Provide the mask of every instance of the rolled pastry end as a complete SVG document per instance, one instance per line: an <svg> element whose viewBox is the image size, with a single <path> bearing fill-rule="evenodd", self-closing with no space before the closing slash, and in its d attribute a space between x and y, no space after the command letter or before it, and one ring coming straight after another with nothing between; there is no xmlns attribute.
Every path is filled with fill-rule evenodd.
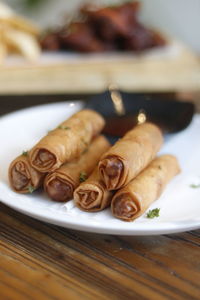
<svg viewBox="0 0 200 300"><path fill-rule="evenodd" d="M10 185L15 192L22 193L31 193L41 185L43 181L44 176L45 175L41 173L32 168L27 158L22 156L19 156L11 163L9 169L8 173Z"/></svg>
<svg viewBox="0 0 200 300"><path fill-rule="evenodd" d="M104 191L101 190L101 188L92 184L87 184L87 188L85 187L83 188L79 187L75 190L74 195L74 200L76 205L81 209L85 211L98 211L103 209L102 204L103 206Z"/></svg>
<svg viewBox="0 0 200 300"><path fill-rule="evenodd" d="M133 195L129 195L129 193L122 193L115 197L114 198L111 205L112 212L114 216L125 221L132 221L138 213L140 210L140 208L137 203L137 199L133 199L134 196Z"/></svg>
<svg viewBox="0 0 200 300"><path fill-rule="evenodd" d="M109 190L113 190L117 187L119 186L121 178L123 177L124 167L122 162L119 158L113 157L108 157L99 162L99 169L100 175L105 184L107 189Z"/></svg>
<svg viewBox="0 0 200 300"><path fill-rule="evenodd" d="M41 172L45 172L52 171L57 162L57 159L55 155L46 149L42 148L43 149L35 149L31 157L31 163L33 167L37 170Z"/></svg>
<svg viewBox="0 0 200 300"><path fill-rule="evenodd" d="M48 180L48 176L47 175L47 180L45 180L45 189L50 198L56 201L60 202L64 202L70 200L71 198L72 200L74 187L73 186L69 181L67 182L62 181L59 177L56 177Z"/></svg>
<svg viewBox="0 0 200 300"><path fill-rule="evenodd" d="M14 190L19 191L26 189L30 181L30 176L26 168L26 164L23 161L19 161L15 163L11 169L10 174L10 178L11 178L10 182Z"/></svg>

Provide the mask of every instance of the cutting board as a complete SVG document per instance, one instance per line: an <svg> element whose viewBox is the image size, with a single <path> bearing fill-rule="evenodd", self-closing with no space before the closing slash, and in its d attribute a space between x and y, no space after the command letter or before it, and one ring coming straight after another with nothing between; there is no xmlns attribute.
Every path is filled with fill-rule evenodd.
<svg viewBox="0 0 200 300"><path fill-rule="evenodd" d="M175 41L171 41L169 45L165 48L147 51L142 54L135 54L131 53L121 54L114 53L104 54L86 54L60 53L43 53L38 61L33 64L26 62L23 58L13 57L9 57L6 61L0 68L0 95L39 94L53 94L94 93L99 92L107 88L108 84L113 83L117 84L120 88L127 91L148 92L161 92L186 90L195 91L200 90L200 60L191 50L179 42Z"/></svg>

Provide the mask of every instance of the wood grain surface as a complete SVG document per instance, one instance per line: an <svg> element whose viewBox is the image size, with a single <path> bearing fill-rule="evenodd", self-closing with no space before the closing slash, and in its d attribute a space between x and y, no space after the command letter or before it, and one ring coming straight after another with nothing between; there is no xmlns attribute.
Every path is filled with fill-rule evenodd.
<svg viewBox="0 0 200 300"><path fill-rule="evenodd" d="M143 55L124 57L122 54L117 60L112 58L110 59L93 59L82 56L83 58L71 61L69 57L59 62L50 62L46 64L39 63L33 64L24 63L16 65L11 64L7 66L5 65L0 66L0 95L33 94L39 94L88 93L94 93L99 92L107 88L110 83L115 83L122 89L129 91L143 91L153 92L187 90L199 91L200 79L200 62L197 56L189 49L184 45L179 45L175 52L179 52L172 55Z"/></svg>
<svg viewBox="0 0 200 300"><path fill-rule="evenodd" d="M200 291L200 253L199 249L200 243L200 231L161 236L133 237L102 235L81 232L65 229L38 221L14 211L0 203L0 287L1 299L199 299Z"/></svg>
<svg viewBox="0 0 200 300"><path fill-rule="evenodd" d="M158 300L163 299L196 300L200 299L200 230L183 233L169 235L134 237L105 235L82 232L66 229L36 220L20 213L0 203L0 300L21 300L28 299L35 300L96 299L114 299L118 300L129 299L139 300L148 299ZM13 105L7 105L7 112L13 109Z"/></svg>

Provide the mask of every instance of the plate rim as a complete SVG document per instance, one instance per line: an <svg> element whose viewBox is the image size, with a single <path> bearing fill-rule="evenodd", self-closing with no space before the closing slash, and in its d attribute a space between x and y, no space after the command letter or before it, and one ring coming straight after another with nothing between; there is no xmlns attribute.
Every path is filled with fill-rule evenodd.
<svg viewBox="0 0 200 300"><path fill-rule="evenodd" d="M63 223L63 222L55 218L51 214L51 218L42 214L39 214L35 212L30 212L30 211L12 204L0 199L0 202L9 207L25 215L33 218L40 221L51 224L59 226L64 228L88 232L102 234L122 235L133 236L143 236L158 235L169 234L188 231L195 230L199 229L200 225L200 221L195 224L193 222L181 227L182 226L178 227L180 222L177 222L177 227L171 227L170 229L171 222L158 223L159 227L158 229L154 228L147 229L139 228L141 229L127 228L123 229L115 228L97 227L91 224L87 225L87 224L80 222L80 224L73 222L67 222Z"/></svg>

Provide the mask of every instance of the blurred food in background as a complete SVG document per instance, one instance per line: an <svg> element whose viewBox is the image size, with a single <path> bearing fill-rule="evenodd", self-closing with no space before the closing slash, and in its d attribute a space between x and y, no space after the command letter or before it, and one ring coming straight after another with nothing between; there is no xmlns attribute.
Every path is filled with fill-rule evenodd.
<svg viewBox="0 0 200 300"><path fill-rule="evenodd" d="M40 54L40 46L38 40L39 33L39 29L34 25L26 19L20 16L16 15L14 11L10 7L5 4L0 2L0 63L2 63L9 54L15 53L20 54L24 57L30 61L36 61Z"/></svg>
<svg viewBox="0 0 200 300"><path fill-rule="evenodd" d="M199 58L193 48L189 49L186 39L182 41L176 30L178 28L190 31L191 35L198 30L190 30L191 19L177 13L179 7L174 4L175 0L170 0L165 3L158 0L123 1L119 0L77 0L69 1L59 0L55 1L49 0L6 0L13 7L14 11L4 5L0 5L0 60L4 69L0 74L0 94L49 94L74 93L79 94L103 92L111 83L116 84L122 91L151 92L199 91L200 73ZM34 21L41 26L40 32L33 24L17 15L24 15L29 19ZM185 12L189 12L190 4L186 5L186 0L182 0L181 6ZM7 55L16 52L23 55ZM36 5L25 6L25 3L32 3ZM30 64L26 58L35 62ZM195 23L200 19L195 16ZM50 26L52 30L44 30ZM86 5L86 1L91 2ZM102 4L97 6L97 2Z"/></svg>
<svg viewBox="0 0 200 300"><path fill-rule="evenodd" d="M156 47L160 47L166 45L167 41L160 33L152 29L146 27L138 20L138 12L140 8L140 3L135 1L133 2L127 2L120 5L100 7L90 4L82 6L76 15L75 18L67 22L61 28L49 31L44 34L41 39L41 44L43 49L52 51L63 50L70 50L80 52L95 52L118 51L133 51L138 52Z"/></svg>

